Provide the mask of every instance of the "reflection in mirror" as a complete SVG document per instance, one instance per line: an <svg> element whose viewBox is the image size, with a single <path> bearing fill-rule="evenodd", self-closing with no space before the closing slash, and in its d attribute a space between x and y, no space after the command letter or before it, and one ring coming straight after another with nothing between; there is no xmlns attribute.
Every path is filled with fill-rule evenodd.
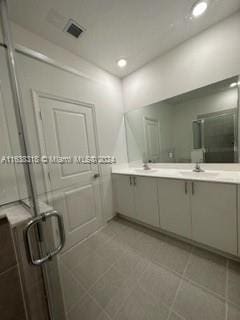
<svg viewBox="0 0 240 320"><path fill-rule="evenodd" d="M238 162L238 145L237 141L238 113L238 95L239 79L238 76L201 88L173 98L131 111L125 114L125 120L127 136L128 153L129 161L157 162L184 163L196 162L217 163L229 163Z"/></svg>

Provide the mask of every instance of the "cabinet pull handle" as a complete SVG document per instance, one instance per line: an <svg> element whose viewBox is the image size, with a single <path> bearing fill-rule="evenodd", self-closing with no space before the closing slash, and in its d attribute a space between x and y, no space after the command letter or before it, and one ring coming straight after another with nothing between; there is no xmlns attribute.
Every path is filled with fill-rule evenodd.
<svg viewBox="0 0 240 320"><path fill-rule="evenodd" d="M136 177L132 178L134 179L134 184L136 187Z"/></svg>
<svg viewBox="0 0 240 320"><path fill-rule="evenodd" d="M132 185L132 177L130 175L129 179L130 181L130 185Z"/></svg>
<svg viewBox="0 0 240 320"><path fill-rule="evenodd" d="M187 196L188 192L188 183L189 182L185 181L185 193Z"/></svg>
<svg viewBox="0 0 240 320"><path fill-rule="evenodd" d="M27 224L24 229L24 240L29 262L33 265L38 266L39 266L51 259L61 251L64 246L65 242L65 235L63 219L62 217L57 211L53 210L54 211L47 212L40 215L30 220ZM33 226L39 226L40 228L40 224L43 228L43 224L48 220L54 218L57 220L57 224L60 238L60 242L56 248L51 251L46 253L47 254L39 258L35 258L33 253L32 250L32 244L31 229L35 227Z"/></svg>
<svg viewBox="0 0 240 320"><path fill-rule="evenodd" d="M196 194L195 193L194 182L192 182L192 195Z"/></svg>

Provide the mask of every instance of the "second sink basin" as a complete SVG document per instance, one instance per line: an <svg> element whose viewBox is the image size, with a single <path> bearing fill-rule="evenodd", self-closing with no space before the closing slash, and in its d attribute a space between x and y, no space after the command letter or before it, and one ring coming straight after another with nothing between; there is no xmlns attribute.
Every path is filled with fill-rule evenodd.
<svg viewBox="0 0 240 320"><path fill-rule="evenodd" d="M180 171L180 174L183 176L185 176L189 178L193 177L195 178L197 177L202 178L200 177L205 178L214 178L218 176L219 174L219 172L211 171L197 172L191 171L187 171L188 170L184 171Z"/></svg>
<svg viewBox="0 0 240 320"><path fill-rule="evenodd" d="M137 173L141 173L148 174L154 173L158 171L157 169L152 169L152 168L148 170L146 170L142 168L136 168L133 170Z"/></svg>

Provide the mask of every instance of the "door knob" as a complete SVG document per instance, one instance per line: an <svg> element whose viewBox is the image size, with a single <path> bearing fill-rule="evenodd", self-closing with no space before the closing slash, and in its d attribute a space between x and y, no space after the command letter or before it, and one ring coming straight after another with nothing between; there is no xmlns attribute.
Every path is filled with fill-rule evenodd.
<svg viewBox="0 0 240 320"><path fill-rule="evenodd" d="M100 177L100 174L98 173L96 173L93 175L94 179L98 179L96 178Z"/></svg>

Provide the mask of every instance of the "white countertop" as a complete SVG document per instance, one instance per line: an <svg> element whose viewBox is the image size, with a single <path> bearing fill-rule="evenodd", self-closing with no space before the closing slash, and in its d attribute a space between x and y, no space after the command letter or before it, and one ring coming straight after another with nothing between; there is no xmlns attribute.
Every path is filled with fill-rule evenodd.
<svg viewBox="0 0 240 320"><path fill-rule="evenodd" d="M126 175L139 176L165 178L187 180L199 181L216 182L223 183L240 184L240 172L238 171L209 170L205 170L204 172L197 173L192 171L191 169L187 170L186 169L160 168L156 168L154 167L150 170L144 170L140 167L136 168L130 167L126 167L116 166L112 168L112 174L119 174Z"/></svg>

